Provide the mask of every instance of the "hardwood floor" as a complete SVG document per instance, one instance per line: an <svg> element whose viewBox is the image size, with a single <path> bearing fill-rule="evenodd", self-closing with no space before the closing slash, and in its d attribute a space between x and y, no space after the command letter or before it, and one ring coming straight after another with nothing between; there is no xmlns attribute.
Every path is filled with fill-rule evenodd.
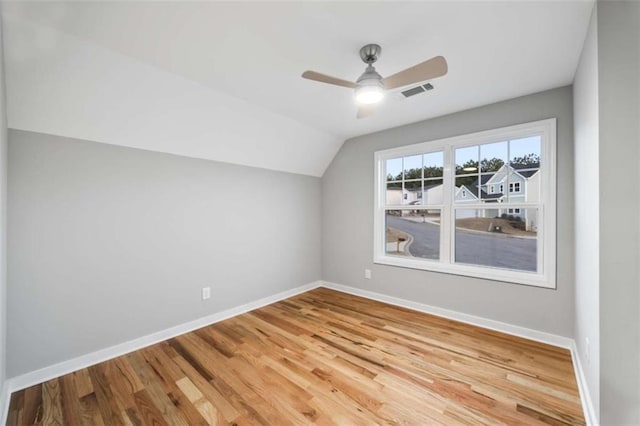
<svg viewBox="0 0 640 426"><path fill-rule="evenodd" d="M12 394L8 425L57 424L121 425L292 424L483 424L584 424L570 353L563 349L321 288Z"/></svg>

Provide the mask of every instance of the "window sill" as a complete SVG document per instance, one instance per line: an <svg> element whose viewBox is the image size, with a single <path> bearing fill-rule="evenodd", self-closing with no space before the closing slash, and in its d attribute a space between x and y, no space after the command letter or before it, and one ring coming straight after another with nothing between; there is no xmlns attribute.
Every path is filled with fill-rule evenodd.
<svg viewBox="0 0 640 426"><path fill-rule="evenodd" d="M542 274L524 272L501 269L459 264L444 264L439 261L434 260L411 258L405 258L397 256L375 256L374 262L376 264L414 269L457 275L502 282L532 286L551 289L555 289L556 285L554 280L550 279Z"/></svg>

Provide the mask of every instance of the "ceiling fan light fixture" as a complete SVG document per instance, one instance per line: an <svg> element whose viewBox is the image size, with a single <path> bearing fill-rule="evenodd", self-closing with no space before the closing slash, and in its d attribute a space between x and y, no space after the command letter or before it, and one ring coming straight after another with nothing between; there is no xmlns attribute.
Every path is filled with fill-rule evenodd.
<svg viewBox="0 0 640 426"><path fill-rule="evenodd" d="M355 90L355 99L357 104L363 105L367 105L379 103L383 100L385 92L384 88L380 82L376 80L369 82L361 82Z"/></svg>
<svg viewBox="0 0 640 426"><path fill-rule="evenodd" d="M366 70L357 80L357 86L355 89L355 99L357 104L362 105L369 105L379 103L384 97L385 89L382 82L382 78L371 64L371 63L375 62L375 57L369 61Z"/></svg>

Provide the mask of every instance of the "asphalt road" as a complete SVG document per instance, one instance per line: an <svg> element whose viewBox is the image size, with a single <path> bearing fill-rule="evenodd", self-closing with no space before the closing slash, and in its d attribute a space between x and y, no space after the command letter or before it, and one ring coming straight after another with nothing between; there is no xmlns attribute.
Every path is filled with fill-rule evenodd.
<svg viewBox="0 0 640 426"><path fill-rule="evenodd" d="M516 238L456 230L456 262L528 271L536 271L536 239ZM429 223L420 223L394 216L387 216L387 225L410 234L414 239L409 248L410 255L417 257L435 259L439 258L439 242L440 226Z"/></svg>

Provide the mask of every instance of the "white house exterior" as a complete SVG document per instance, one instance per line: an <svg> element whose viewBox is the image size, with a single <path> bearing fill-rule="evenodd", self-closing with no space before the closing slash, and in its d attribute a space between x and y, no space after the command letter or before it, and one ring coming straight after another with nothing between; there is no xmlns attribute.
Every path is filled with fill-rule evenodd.
<svg viewBox="0 0 640 426"><path fill-rule="evenodd" d="M434 185L428 185L423 188L405 188L395 187L387 188L386 195L387 199L386 200L387 204L396 205L438 205L443 203L443 184L436 184Z"/></svg>
<svg viewBox="0 0 640 426"><path fill-rule="evenodd" d="M519 208L511 208L502 203L535 203L539 201L540 176L538 164L525 167L505 164L495 173L482 175L480 180L468 185L463 185L456 187L454 196L456 204L466 204L489 203L496 204L496 208L478 211L474 210L457 209L456 218L466 218L479 216L484 217L498 217L504 214L520 217L525 222L527 230L536 231L538 222L536 212Z"/></svg>

